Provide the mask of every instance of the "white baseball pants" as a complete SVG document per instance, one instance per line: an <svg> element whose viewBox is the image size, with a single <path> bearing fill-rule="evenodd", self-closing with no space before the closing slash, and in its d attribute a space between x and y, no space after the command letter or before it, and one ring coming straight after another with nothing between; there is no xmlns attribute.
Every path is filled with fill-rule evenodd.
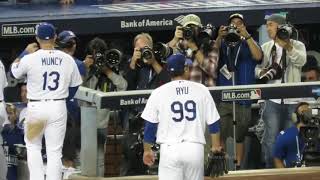
<svg viewBox="0 0 320 180"><path fill-rule="evenodd" d="M203 144L197 143L184 142L171 145L165 144L161 144L160 153L159 171L158 175L160 180L204 180L204 149Z"/></svg>
<svg viewBox="0 0 320 180"><path fill-rule="evenodd" d="M44 171L42 155L41 156L42 141L43 135L45 138L47 158L47 163L46 180L62 180L62 149L66 130L67 112L66 107L66 103L63 99L58 101L48 101L30 102L28 103L26 120L25 123L25 139L27 150L27 156L28 166L30 174L30 180L44 180Z"/></svg>

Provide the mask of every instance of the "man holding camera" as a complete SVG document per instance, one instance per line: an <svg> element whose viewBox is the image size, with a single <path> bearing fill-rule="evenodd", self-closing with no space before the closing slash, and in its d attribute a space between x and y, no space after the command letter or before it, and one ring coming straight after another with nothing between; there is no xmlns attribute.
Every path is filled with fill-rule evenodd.
<svg viewBox="0 0 320 180"><path fill-rule="evenodd" d="M213 34L205 33L210 31L203 31L203 27L200 19L197 15L193 14L188 14L182 19L181 24L183 26L177 26L175 32L174 38L167 44L174 49L179 51L184 54L193 61L193 65L191 69L190 76L190 80L196 82L204 84L208 87L215 86L216 82L216 70L218 63L218 54L217 49L214 48L213 43L210 39ZM206 37L202 39L201 33L203 33Z"/></svg>
<svg viewBox="0 0 320 180"><path fill-rule="evenodd" d="M133 41L133 54L129 61L128 68L126 74L126 78L128 82L128 90L154 89L170 81L171 79L169 74L167 70L163 68L161 60L157 59L154 52L155 48L152 37L147 33L141 33L136 35ZM144 174L146 169L146 168L141 161L137 161L137 154L136 150L132 150L136 147L134 144L139 144L139 137L131 134L126 134L123 141L123 161L121 165L121 175L131 175ZM125 110L124 117L126 122L127 130L131 133L140 132L143 126L143 120L139 117L144 107L133 107L135 108ZM128 126L129 118L131 123L129 128ZM137 150L143 151L143 149L141 148Z"/></svg>
<svg viewBox="0 0 320 180"><path fill-rule="evenodd" d="M170 81L170 77L168 72L163 68L160 62L156 60L153 51L153 42L152 38L149 34L145 33L140 33L135 37L133 42L134 50L132 57L130 60L129 69L126 75L128 83L128 90L145 89L154 89Z"/></svg>
<svg viewBox="0 0 320 180"><path fill-rule="evenodd" d="M243 85L254 84L255 82L255 72L254 72L256 64L260 62L263 56L262 50L258 44L247 31L242 14L234 13L229 18L229 26L220 26L215 46L219 51L219 58L217 86ZM249 121L251 120L251 107L252 101L236 101L235 111L236 110L236 137L236 168L240 170L240 167L244 152L244 144L243 144L248 128ZM221 116L221 134L222 142L226 142L227 137L233 137L233 130L232 126L233 116L233 107L232 103L226 103L222 102L217 105ZM234 78L234 85L232 82L232 78ZM234 72L234 77L230 74Z"/></svg>
<svg viewBox="0 0 320 180"><path fill-rule="evenodd" d="M273 158L274 164L276 168L295 167L300 167L302 164L303 152L305 148L305 144L303 139L303 135L301 133L301 127L305 127L312 118L312 112L310 108L308 103L304 102L300 102L297 106L295 110L292 115L292 120L295 125L285 130L280 132L275 142L273 150Z"/></svg>
<svg viewBox="0 0 320 180"><path fill-rule="evenodd" d="M286 24L286 20L282 15L274 14L269 16L266 23L268 36L271 40L263 44L262 48L264 55L262 63L257 65L255 71L256 77L261 80L267 81L268 84L277 84L291 82L301 82L301 69L306 61L306 49L304 44L297 40L291 39L292 29ZM284 129L284 127L289 127L291 114L294 111L296 102L288 99L272 99L270 100L266 100L263 108L262 117L265 124L265 132L262 141L262 147L265 154L265 159L266 167L269 168L273 167L272 148L277 134L279 133L280 129Z"/></svg>
<svg viewBox="0 0 320 180"><path fill-rule="evenodd" d="M88 78L85 84L87 87L104 92L121 91L125 91L128 84L126 80L123 76L121 71L118 71L118 68L113 68L111 64L107 55L108 47L106 43L103 39L97 37L89 42L88 47L88 54L84 62L89 69ZM109 109L97 109L97 117L98 139L98 164L100 165L98 168L98 176L104 176L104 160L105 144L107 136L107 129L110 118L118 118L118 111L112 111Z"/></svg>

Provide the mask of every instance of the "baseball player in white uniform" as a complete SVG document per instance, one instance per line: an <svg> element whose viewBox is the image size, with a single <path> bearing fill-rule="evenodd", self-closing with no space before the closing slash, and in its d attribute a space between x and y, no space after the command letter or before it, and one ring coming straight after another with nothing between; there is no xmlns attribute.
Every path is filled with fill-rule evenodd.
<svg viewBox="0 0 320 180"><path fill-rule="evenodd" d="M70 96L68 88L77 88L83 82L76 64L71 56L59 50L54 50L54 44L56 36L54 25L47 23L40 23L36 28L36 39L40 46L39 50L33 53L23 52L24 57L19 56L14 62L11 67L11 71L14 77L19 79L26 76L27 80L27 96L28 100L27 113L25 123L25 139L27 150L27 157L30 176L30 180L44 180L43 162L41 154L42 140L45 135L47 159L47 165L46 180L61 180L62 176L62 164L61 160L62 154L62 149L66 128L67 112L65 99Z"/></svg>
<svg viewBox="0 0 320 180"><path fill-rule="evenodd" d="M200 180L204 179L204 149L205 139L204 135L207 124L211 133L212 138L212 151L220 151L219 119L219 115L212 97L208 89L202 84L185 80L188 76L189 71L185 64L186 58L181 54L176 54L169 57L167 61L167 67L170 72L172 77L172 81L154 90L149 98L141 117L145 120L144 139L144 151L143 160L145 164L151 166L154 162L154 154L151 149L151 145L156 141L160 146L159 180Z"/></svg>
<svg viewBox="0 0 320 180"><path fill-rule="evenodd" d="M7 119L6 106L4 102L4 99L3 90L7 85L7 80L4 66L0 59L0 180L6 180L7 170L7 165L6 160L3 149L2 144L3 144L3 140L1 134L2 129L3 127L3 123L8 120Z"/></svg>

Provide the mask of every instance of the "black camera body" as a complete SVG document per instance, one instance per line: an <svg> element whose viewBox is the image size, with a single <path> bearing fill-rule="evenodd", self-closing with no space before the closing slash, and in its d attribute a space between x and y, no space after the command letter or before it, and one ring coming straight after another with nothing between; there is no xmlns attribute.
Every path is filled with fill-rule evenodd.
<svg viewBox="0 0 320 180"><path fill-rule="evenodd" d="M148 61L152 59L153 57L153 49L151 47L147 46L144 47L140 49L141 54L141 58L145 61Z"/></svg>
<svg viewBox="0 0 320 180"><path fill-rule="evenodd" d="M313 108L310 113L304 113L301 118L301 120L304 125L305 126L300 127L300 133L304 141L305 145L305 147L303 151L303 159L306 165L307 166L311 166L320 165L320 148L319 150L320 144L320 121L319 108Z"/></svg>
<svg viewBox="0 0 320 180"><path fill-rule="evenodd" d="M119 71L119 65L122 58L122 52L117 49L112 49L102 52L95 52L93 55L94 63L90 68L92 72L96 75L99 75L101 72L102 74L102 68L104 67L108 67L114 71L117 72Z"/></svg>
<svg viewBox="0 0 320 180"><path fill-rule="evenodd" d="M237 45L241 40L241 36L239 31L235 25L234 24L230 24L230 25L226 27L227 34L224 38L225 41L228 46L233 47Z"/></svg>
<svg viewBox="0 0 320 180"><path fill-rule="evenodd" d="M320 120L319 109L315 108L307 112L303 113L302 117L301 118L301 122L305 125L301 127L300 128L300 132L306 144L306 147L304 152L316 152L320 151L319 147L317 146L319 142L320 138Z"/></svg>
<svg viewBox="0 0 320 180"><path fill-rule="evenodd" d="M144 48L140 49L141 55L141 59L145 62L146 60L146 62L150 60L154 57L158 62L162 63L166 63L166 59L171 55L173 54L173 49L166 44L161 42L158 42L153 45L153 48L148 47L150 46L145 46Z"/></svg>
<svg viewBox="0 0 320 180"><path fill-rule="evenodd" d="M192 39L194 38L195 34L195 29L192 27L187 26L182 28L183 34L183 38L187 40Z"/></svg>
<svg viewBox="0 0 320 180"><path fill-rule="evenodd" d="M173 49L166 44L161 42L156 42L158 43L155 43L153 47L153 51L155 56L155 59L161 63L166 63L167 58L173 54Z"/></svg>
<svg viewBox="0 0 320 180"><path fill-rule="evenodd" d="M279 25L277 31L276 35L278 38L282 40L286 40L290 39L290 38L292 35L293 29L291 25L287 24L282 24L284 25Z"/></svg>

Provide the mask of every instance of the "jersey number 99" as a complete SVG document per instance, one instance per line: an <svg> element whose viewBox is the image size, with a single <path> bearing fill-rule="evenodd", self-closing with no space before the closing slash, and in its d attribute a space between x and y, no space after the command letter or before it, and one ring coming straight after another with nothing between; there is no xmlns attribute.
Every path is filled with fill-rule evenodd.
<svg viewBox="0 0 320 180"><path fill-rule="evenodd" d="M193 100L189 100L184 103L184 104L179 101L174 101L171 105L171 110L176 116L171 118L175 121L178 122L179 122L183 120L184 118L189 121L192 121L196 119L196 104Z"/></svg>

